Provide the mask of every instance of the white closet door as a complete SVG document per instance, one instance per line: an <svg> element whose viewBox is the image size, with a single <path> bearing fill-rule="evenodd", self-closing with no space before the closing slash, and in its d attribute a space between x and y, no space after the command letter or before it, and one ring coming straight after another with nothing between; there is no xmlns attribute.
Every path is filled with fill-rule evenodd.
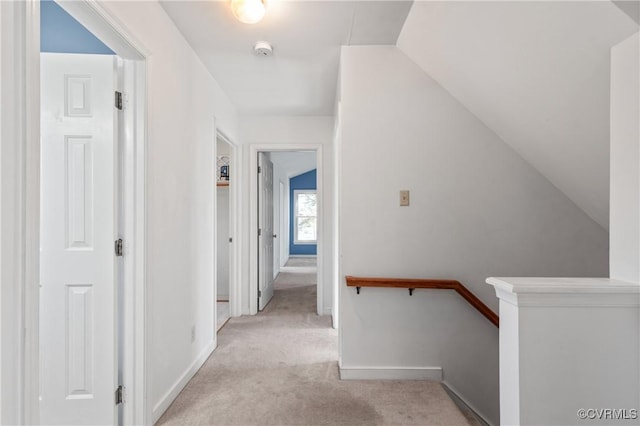
<svg viewBox="0 0 640 426"><path fill-rule="evenodd" d="M115 207L114 186L114 113L114 57L107 55L83 55L43 53L41 57L41 142L41 263L40 278L41 396L40 415L42 424L88 425L93 424L114 424L116 411L114 395L116 385L114 215Z"/></svg>

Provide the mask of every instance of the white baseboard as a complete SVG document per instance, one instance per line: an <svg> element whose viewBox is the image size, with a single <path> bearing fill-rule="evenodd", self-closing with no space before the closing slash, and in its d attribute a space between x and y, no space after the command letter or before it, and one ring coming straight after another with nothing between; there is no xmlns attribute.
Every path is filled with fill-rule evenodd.
<svg viewBox="0 0 640 426"><path fill-rule="evenodd" d="M331 307L325 307L323 313L323 315L330 315L328 316L332 315L332 311Z"/></svg>
<svg viewBox="0 0 640 426"><path fill-rule="evenodd" d="M443 378L442 367L417 367L413 368L393 367L340 367L340 380L429 380L441 382Z"/></svg>
<svg viewBox="0 0 640 426"><path fill-rule="evenodd" d="M152 424L155 424L169 407L179 394L202 366L204 363L214 351L216 346L216 341L213 341L207 346L188 368L153 408L152 415Z"/></svg>
<svg viewBox="0 0 640 426"><path fill-rule="evenodd" d="M467 408L476 418L483 426L487 426L491 425L482 414L459 393L448 383L443 380L442 385L452 399L457 405L461 405Z"/></svg>

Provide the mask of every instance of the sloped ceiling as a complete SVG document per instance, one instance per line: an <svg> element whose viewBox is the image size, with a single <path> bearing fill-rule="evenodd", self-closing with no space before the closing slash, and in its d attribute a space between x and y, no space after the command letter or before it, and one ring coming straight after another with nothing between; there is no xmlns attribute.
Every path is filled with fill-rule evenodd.
<svg viewBox="0 0 640 426"><path fill-rule="evenodd" d="M415 2L411 9L397 43L398 47L562 191L600 225L608 230L609 192L609 94L610 48L638 30L638 25L611 2Z"/></svg>
<svg viewBox="0 0 640 426"><path fill-rule="evenodd" d="M279 170L280 174L290 178L314 169L316 166L316 153L313 151L286 151L282 152L270 152L271 158L275 169Z"/></svg>

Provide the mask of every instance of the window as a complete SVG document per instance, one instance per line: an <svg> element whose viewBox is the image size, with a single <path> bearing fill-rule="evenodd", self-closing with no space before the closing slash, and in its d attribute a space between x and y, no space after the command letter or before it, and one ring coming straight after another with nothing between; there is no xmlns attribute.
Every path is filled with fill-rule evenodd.
<svg viewBox="0 0 640 426"><path fill-rule="evenodd" d="M316 244L317 236L317 207L316 190L294 190L294 244Z"/></svg>

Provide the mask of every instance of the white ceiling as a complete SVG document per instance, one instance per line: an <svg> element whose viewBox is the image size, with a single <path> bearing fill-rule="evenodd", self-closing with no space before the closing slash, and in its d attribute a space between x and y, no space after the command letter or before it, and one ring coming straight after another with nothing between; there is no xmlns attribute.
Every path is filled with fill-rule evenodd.
<svg viewBox="0 0 640 426"><path fill-rule="evenodd" d="M161 1L162 6L238 109L241 114L292 115L333 115L341 45L384 44L395 45L411 5L411 1L307 1L269 0L266 17L256 25L241 24L231 14L228 1ZM272 57L259 57L253 54L253 45L262 39L273 44L274 53Z"/></svg>
<svg viewBox="0 0 640 426"><path fill-rule="evenodd" d="M608 230L609 192L609 92L610 48L638 30L638 25L611 2L415 2L398 41L398 47L412 59L597 222Z"/></svg>
<svg viewBox="0 0 640 426"><path fill-rule="evenodd" d="M242 115L262 116L303 115L333 115L341 45L395 44L514 149L604 228L608 228L609 177L609 55L611 47L638 30L638 2L611 1L495 1L418 1L413 6L411 1L347 1L269 0L266 18L257 25L242 24L233 18L227 1L160 1L162 5ZM270 41L275 49L272 58L253 55L253 45L260 40Z"/></svg>
<svg viewBox="0 0 640 426"><path fill-rule="evenodd" d="M274 165L274 174L291 178L307 172L316 168L316 155L315 151L285 151L281 152L270 152L270 158Z"/></svg>

